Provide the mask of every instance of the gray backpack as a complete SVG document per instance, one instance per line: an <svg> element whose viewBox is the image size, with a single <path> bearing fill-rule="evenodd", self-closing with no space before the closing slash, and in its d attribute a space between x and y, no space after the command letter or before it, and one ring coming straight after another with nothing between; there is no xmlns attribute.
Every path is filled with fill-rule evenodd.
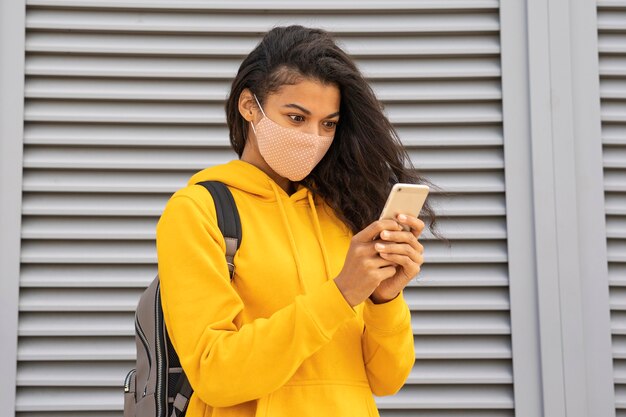
<svg viewBox="0 0 626 417"><path fill-rule="evenodd" d="M137 348L136 368L127 373L124 384L124 417L181 417L185 415L186 409L193 390L181 367L179 359L170 341L163 318L159 287L158 274L142 295L138 303L135 316L135 336ZM241 241L241 227L239 215L232 195L226 185L220 182L209 181L196 184L205 187L212 195L216 209L218 224L226 243L226 260L232 281L234 271L234 257Z"/></svg>

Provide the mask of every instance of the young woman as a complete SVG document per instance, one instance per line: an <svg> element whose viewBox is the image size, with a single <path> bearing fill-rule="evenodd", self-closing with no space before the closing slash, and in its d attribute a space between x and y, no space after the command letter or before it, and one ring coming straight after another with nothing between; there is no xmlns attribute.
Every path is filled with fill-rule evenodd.
<svg viewBox="0 0 626 417"><path fill-rule="evenodd" d="M187 412L187 417L256 416L379 416L372 394L391 395L402 387L414 364L414 348L409 309L403 298L403 288L419 273L423 260L423 247L418 240L425 224L415 217L401 216L396 220L377 221L391 186L397 182L423 182L411 168L410 161L372 91L352 61L323 30L294 26L273 28L241 64L225 106L231 142L240 159L200 171L169 200L157 226L157 245L163 309L169 334L194 391ZM217 225L215 210L210 194L196 183L209 180L223 181L232 192L241 217L243 239L234 261L236 271L231 283L225 259L225 243ZM428 205L423 210L432 228L435 216ZM404 232L401 223L411 228Z"/></svg>

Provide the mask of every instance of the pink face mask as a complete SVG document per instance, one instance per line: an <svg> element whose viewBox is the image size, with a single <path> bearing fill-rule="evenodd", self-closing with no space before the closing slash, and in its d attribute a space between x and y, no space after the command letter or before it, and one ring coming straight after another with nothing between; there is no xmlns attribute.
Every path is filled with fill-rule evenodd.
<svg viewBox="0 0 626 417"><path fill-rule="evenodd" d="M334 136L322 136L300 132L296 129L281 126L267 117L255 95L255 99L264 116L258 123L256 127L251 123L254 132L256 136L260 153L271 168L278 174L292 181L299 181L306 177L321 160L332 144Z"/></svg>

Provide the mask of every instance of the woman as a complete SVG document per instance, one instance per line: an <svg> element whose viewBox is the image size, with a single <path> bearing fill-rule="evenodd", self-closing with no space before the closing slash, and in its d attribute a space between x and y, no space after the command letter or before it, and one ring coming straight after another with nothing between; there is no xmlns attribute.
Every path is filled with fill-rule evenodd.
<svg viewBox="0 0 626 417"><path fill-rule="evenodd" d="M323 30L294 26L273 28L243 62L234 80L226 108L231 144L241 159L200 171L169 200L157 226L157 245L163 309L170 337L194 391L186 416L192 416L378 416L373 395L391 395L402 387L414 364L414 349L409 310L402 296L402 290L419 271L423 261L423 246L417 241L425 224L413 216L402 216L395 220L377 221L391 186L397 182L424 182L410 170L410 161L372 91L352 61ZM233 195L241 217L243 240L235 258L235 275L231 283L225 259L225 243L217 225L215 210L209 193L196 183L209 180L226 182ZM434 215L427 204L424 210L433 227ZM404 232L401 223L411 228Z"/></svg>

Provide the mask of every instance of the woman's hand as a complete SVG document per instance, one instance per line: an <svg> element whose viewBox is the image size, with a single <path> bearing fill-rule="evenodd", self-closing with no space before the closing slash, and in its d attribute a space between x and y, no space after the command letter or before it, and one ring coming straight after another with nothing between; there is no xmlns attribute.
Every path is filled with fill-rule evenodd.
<svg viewBox="0 0 626 417"><path fill-rule="evenodd" d="M423 221L413 216L403 215L398 215L398 222L409 227L411 231L395 231L389 230L381 232L381 237L382 241L377 241L374 246L381 259L391 262L397 266L395 274L389 278L381 282L379 286L371 293L370 299L375 303L383 303L395 298L406 285L419 273L424 260L423 256L424 248L418 240L419 237L425 226Z"/></svg>
<svg viewBox="0 0 626 417"><path fill-rule="evenodd" d="M382 233L393 233L389 236L397 237L396 233L401 233L402 227L394 220L380 220L372 223L353 237L341 272L335 279L335 283L346 300L352 306L359 304L368 298L381 283L397 275L396 267L400 259L390 254L390 259L379 256L379 252L375 248L375 243L383 241L374 239ZM394 286L388 286L392 291ZM383 292L382 296L387 293Z"/></svg>

